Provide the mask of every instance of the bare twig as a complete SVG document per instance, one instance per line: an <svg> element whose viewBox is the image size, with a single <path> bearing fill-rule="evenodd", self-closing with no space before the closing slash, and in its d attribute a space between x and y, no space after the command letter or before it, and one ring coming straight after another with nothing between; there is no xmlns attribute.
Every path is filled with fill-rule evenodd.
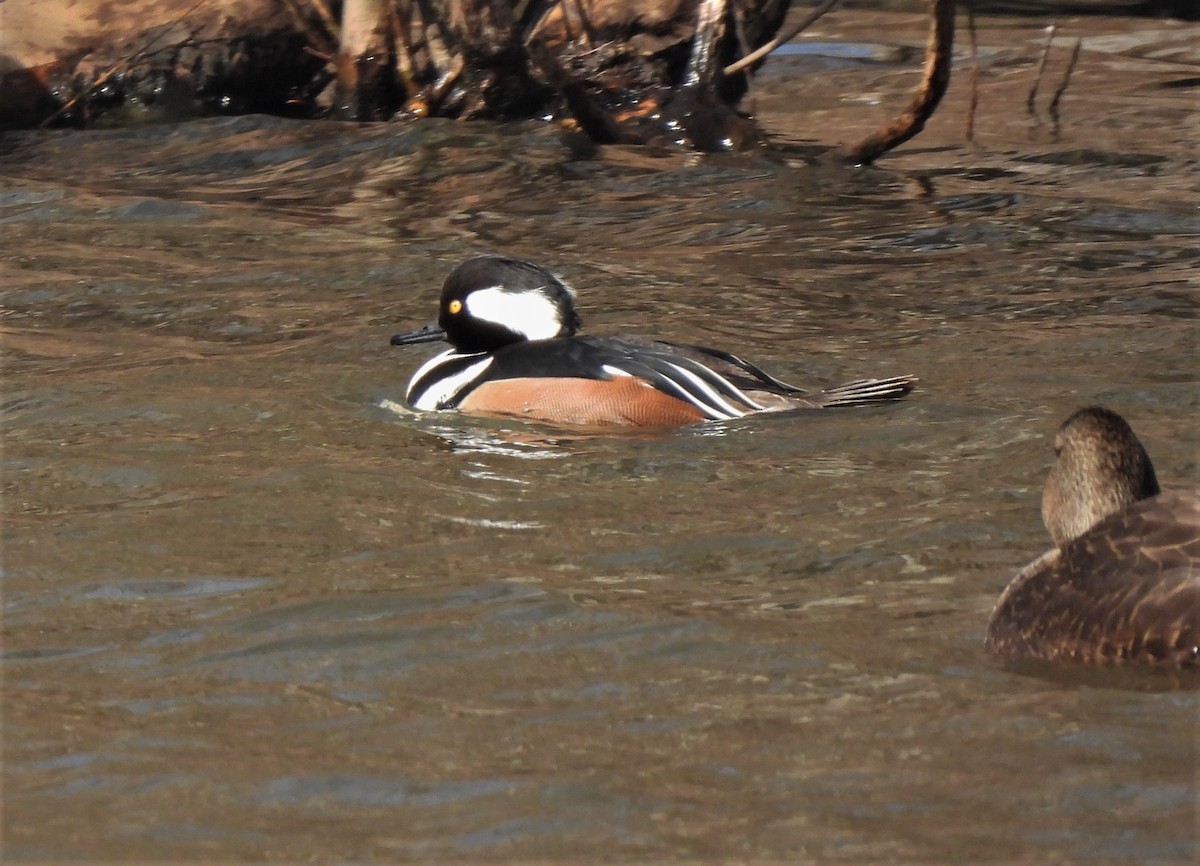
<svg viewBox="0 0 1200 866"><path fill-rule="evenodd" d="M746 31L742 4L737 0L733 0L733 12L732 19L739 52L742 57L747 56L753 52ZM747 66L740 70L746 90L746 96L750 113L755 113L753 98L753 77Z"/></svg>
<svg viewBox="0 0 1200 866"><path fill-rule="evenodd" d="M1082 40L1077 38L1060 84L1056 90L1048 107L1048 113L1057 129L1059 121L1059 106L1062 98L1068 86L1071 77L1081 52Z"/></svg>
<svg viewBox="0 0 1200 866"><path fill-rule="evenodd" d="M817 7L797 25L782 36L777 36L749 54L726 66L723 71L725 75L731 75L755 63L791 40L801 32L811 26L814 22L837 6L840 0L824 0L821 4Z"/></svg>
<svg viewBox="0 0 1200 866"><path fill-rule="evenodd" d="M442 105L448 95L459 79L464 68L465 61L462 56L458 54L452 62L451 66L431 88L429 98L431 110L435 110Z"/></svg>
<svg viewBox="0 0 1200 866"><path fill-rule="evenodd" d="M333 15L325 1L326 0L311 0L312 6L316 9L319 16L325 25L330 35L336 43L340 43L340 26L337 20Z"/></svg>
<svg viewBox="0 0 1200 866"><path fill-rule="evenodd" d="M596 41L596 36L590 22L586 11L581 0L573 0L573 5L578 18L585 44L589 47L594 45ZM566 10L566 5L564 2L563 7L564 21L567 17Z"/></svg>
<svg viewBox="0 0 1200 866"><path fill-rule="evenodd" d="M399 34L398 41L403 46L403 54L407 55L412 82L424 85L436 79L438 74L429 38L432 25L425 16L425 10L421 3L410 0L401 0L392 7L397 21L395 25Z"/></svg>
<svg viewBox="0 0 1200 866"><path fill-rule="evenodd" d="M404 86L406 92L411 93L416 78L414 49L411 40L411 8L405 0L389 4L388 15L388 24L392 44L395 46L394 61L395 73Z"/></svg>
<svg viewBox="0 0 1200 866"><path fill-rule="evenodd" d="M1035 79L1027 96L1026 106L1028 115L1036 117L1035 101L1045 69L1053 39L1057 29L1056 21L1048 27L1046 40L1042 50Z"/></svg>
<svg viewBox="0 0 1200 866"><path fill-rule="evenodd" d="M559 0L555 0L555 4L560 6L561 12L560 18L566 43L573 43L576 38L572 26L571 16L568 14L566 5Z"/></svg>
<svg viewBox="0 0 1200 866"><path fill-rule="evenodd" d="M845 146L838 151L844 160L856 163L868 163L918 134L939 103L949 84L951 72L953 41L955 22L955 0L931 0L931 24L926 49L926 59L923 77L917 92L904 113L894 121L853 146Z"/></svg>
<svg viewBox="0 0 1200 866"><path fill-rule="evenodd" d="M309 45L304 45L301 50L306 54L321 60L327 63L332 63L334 59L333 55L319 50Z"/></svg>
<svg viewBox="0 0 1200 866"><path fill-rule="evenodd" d="M743 57L752 52L745 30L744 12L741 4L734 0L732 17L734 26L734 30L740 52Z"/></svg>
<svg viewBox="0 0 1200 866"><path fill-rule="evenodd" d="M965 126L965 139L969 142L973 142L975 120L978 104L979 66L976 25L972 0L964 0L967 16L969 51L971 63L970 70L970 95Z"/></svg>
<svg viewBox="0 0 1200 866"><path fill-rule="evenodd" d="M595 97L565 73L556 54L541 39L532 39L525 44L530 60L550 84L563 98L572 117L589 137L596 141L610 143L622 140L621 129L610 113L596 103Z"/></svg>
<svg viewBox="0 0 1200 866"><path fill-rule="evenodd" d="M319 27L314 25L299 5L299 0L284 0L284 3L294 22L304 33L312 45L304 47L307 52L329 61L336 51L337 43L337 37L327 31L322 31Z"/></svg>
<svg viewBox="0 0 1200 866"><path fill-rule="evenodd" d="M70 110L81 100L95 91L116 74L126 69L139 59L149 54L151 47L168 33L172 29L209 0L196 0L198 1L161 29L157 35L146 42L141 48L137 49L111 66L80 93L75 95L56 111L39 124L39 128L43 128Z"/></svg>
<svg viewBox="0 0 1200 866"><path fill-rule="evenodd" d="M447 25L443 18L433 6L430 0L414 0L420 12L423 24L426 29L426 41L430 54L430 65L436 69L439 62L462 53L460 47L456 32L453 27ZM440 49L430 38L430 32L435 37L446 57L441 58L434 56ZM452 7L461 10L461 3Z"/></svg>

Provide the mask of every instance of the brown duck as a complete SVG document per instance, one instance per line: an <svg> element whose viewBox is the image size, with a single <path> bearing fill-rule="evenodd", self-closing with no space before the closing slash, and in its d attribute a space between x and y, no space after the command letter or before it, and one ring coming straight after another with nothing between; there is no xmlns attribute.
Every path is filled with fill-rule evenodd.
<svg viewBox="0 0 1200 866"><path fill-rule="evenodd" d="M1194 493L1161 492L1152 464L1140 441L1120 415L1098 406L1075 411L1062 425L1055 440L1056 462L1047 477L1041 515L1057 546L1021 570L999 597L987 628L986 647L992 653L1008 659L1052 659L1104 664L1200 665L1200 501Z"/></svg>

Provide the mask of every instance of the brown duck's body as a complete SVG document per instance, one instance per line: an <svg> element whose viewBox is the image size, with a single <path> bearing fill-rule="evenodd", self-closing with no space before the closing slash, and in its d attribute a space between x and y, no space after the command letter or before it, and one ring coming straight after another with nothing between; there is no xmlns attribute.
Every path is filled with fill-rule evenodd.
<svg viewBox="0 0 1200 866"><path fill-rule="evenodd" d="M1043 498L1043 518L1057 546L1021 570L1000 596L987 627L986 649L1005 659L1068 660L1089 663L1200 667L1200 498L1193 492L1161 492L1148 455L1124 419L1109 410L1091 406L1075 413L1061 426L1056 442L1057 461L1047 480Z"/></svg>
<svg viewBox="0 0 1200 866"><path fill-rule="evenodd" d="M1200 499L1189 493L1163 493L1103 519L1084 534L1047 553L1021 571L1000 597L988 627L986 645L989 651L1002 657L1056 659L1105 664L1130 663L1200 666Z"/></svg>

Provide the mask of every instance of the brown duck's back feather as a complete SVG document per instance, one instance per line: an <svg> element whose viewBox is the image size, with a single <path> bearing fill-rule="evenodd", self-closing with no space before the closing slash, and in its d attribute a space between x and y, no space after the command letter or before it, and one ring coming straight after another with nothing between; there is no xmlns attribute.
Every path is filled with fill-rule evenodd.
<svg viewBox="0 0 1200 866"><path fill-rule="evenodd" d="M987 650L1005 658L1067 659L1101 664L1130 663L1200 666L1200 499L1193 493L1169 492L1142 501L1104 519L1083 534L1039 558L1020 572L1001 595L987 627Z"/></svg>

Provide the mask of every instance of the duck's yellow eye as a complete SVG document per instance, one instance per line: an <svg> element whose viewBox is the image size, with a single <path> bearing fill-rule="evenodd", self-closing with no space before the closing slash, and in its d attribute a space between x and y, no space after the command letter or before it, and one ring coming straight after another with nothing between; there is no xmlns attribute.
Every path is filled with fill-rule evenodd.
<svg viewBox="0 0 1200 866"><path fill-rule="evenodd" d="M463 308L463 304L458 298L450 301L447 307L450 314L458 314Z"/></svg>

